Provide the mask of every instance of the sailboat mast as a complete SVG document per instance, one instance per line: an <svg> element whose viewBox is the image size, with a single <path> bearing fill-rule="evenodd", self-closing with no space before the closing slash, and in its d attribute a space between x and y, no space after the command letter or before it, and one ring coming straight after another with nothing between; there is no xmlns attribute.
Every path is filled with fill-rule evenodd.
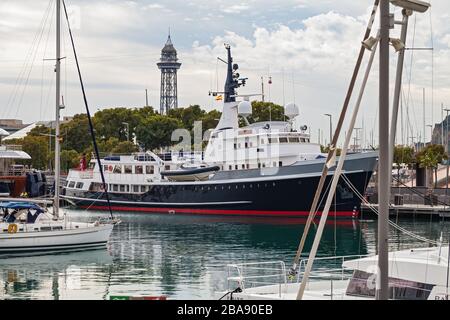
<svg viewBox="0 0 450 320"><path fill-rule="evenodd" d="M378 177L379 181L378 192L379 209L378 228L378 277L376 285L376 298L379 300L386 300L389 298L388 289L388 228L390 192L390 164L389 155L390 157L389 138L389 30L390 32L389 0L380 0L380 46L379 57L380 61L379 68L379 166Z"/></svg>
<svg viewBox="0 0 450 320"><path fill-rule="evenodd" d="M61 108L60 99L60 46L61 48L60 39L60 20L61 0L56 0L56 63L55 67L56 77L56 106L55 129L55 161L54 170L55 174L54 179L55 179L54 208L54 215L57 219L59 216L59 211L60 189L60 153L60 106Z"/></svg>

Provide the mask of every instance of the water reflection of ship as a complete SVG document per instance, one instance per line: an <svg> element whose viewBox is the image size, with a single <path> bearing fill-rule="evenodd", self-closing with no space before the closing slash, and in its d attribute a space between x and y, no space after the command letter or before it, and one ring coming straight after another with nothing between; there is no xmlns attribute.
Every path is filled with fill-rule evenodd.
<svg viewBox="0 0 450 320"><path fill-rule="evenodd" d="M3 299L13 298L36 299L84 299L106 297L109 289L109 281L105 281L105 286L93 290L89 283L97 282L93 277L93 273L102 273L106 278L110 273L110 266L112 265L113 259L107 250L90 250L84 251L67 253L26 256L2 256L0 259L0 288L1 286L0 297Z"/></svg>
<svg viewBox="0 0 450 320"><path fill-rule="evenodd" d="M264 219L253 219L253 223L246 219L226 219L218 217L208 219L193 216L173 217L165 215L157 216L128 216L122 215L122 222L113 235L111 248L115 258L115 273L112 278L116 278L119 273L126 274L130 269L143 271L141 284L150 290L152 295L162 294L178 298L203 298L206 290L216 284L225 271L224 267L230 259L240 262L249 261L256 257L271 260L283 260L290 259L296 247L303 228L302 224L287 223L285 218L283 223L273 224ZM320 255L335 255L367 254L368 251L364 235L367 224L356 221L354 225L339 226L332 224L328 225L325 230ZM145 285L144 275L150 275L154 278ZM312 239L308 239L306 246L308 251L312 243ZM131 282L138 282L138 276L135 280L126 279ZM204 281L209 282L205 289Z"/></svg>

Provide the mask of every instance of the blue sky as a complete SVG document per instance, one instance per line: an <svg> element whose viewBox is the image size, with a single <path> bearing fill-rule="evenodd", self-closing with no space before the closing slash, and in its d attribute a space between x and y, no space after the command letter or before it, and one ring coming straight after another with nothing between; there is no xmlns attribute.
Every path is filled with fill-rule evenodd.
<svg viewBox="0 0 450 320"><path fill-rule="evenodd" d="M134 107L144 105L146 87L149 91L151 104L158 108L159 72L156 65L169 28L182 65L179 74L179 105L199 104L206 109L220 108L220 104L208 97L208 90L216 88L217 76L220 89L224 81L224 66L216 63L216 56L224 56L223 42L231 43L235 61L240 65L240 74L249 77L248 84L240 93L259 92L261 76L272 76L273 83L266 91L267 98L279 104L295 101L301 107L299 122L310 126L314 142L320 129L328 137L328 127L324 113L332 113L336 119L340 111L370 10L373 4L372 0L298 0L210 1L202 0L180 1L66 0L69 7L89 100L92 110L118 106ZM51 8L53 0L1 0L0 5L0 118L21 118L26 122L51 119L54 113L53 80L53 63L42 59L54 57L54 25ZM411 19L407 43L414 37L416 47L430 47L432 38L434 45L434 71L431 51L414 51L410 84L409 79L411 51L407 52L404 86L405 94L409 93L410 122L415 131L422 131L422 88L426 88L426 124L440 120L440 103L450 104L450 27L449 23L450 5L447 0L432 0L432 11ZM67 35L65 30L63 52L67 58L63 63L63 92L66 106L65 115L83 112L83 106ZM364 121L368 137L371 130L376 133L377 97L376 64L369 82L359 123ZM48 9L50 13L39 45L32 46L33 40ZM392 50L392 78L396 60ZM400 18L399 11L393 7L392 11ZM398 25L391 35L398 35ZM432 90L432 73L434 73L434 90Z"/></svg>

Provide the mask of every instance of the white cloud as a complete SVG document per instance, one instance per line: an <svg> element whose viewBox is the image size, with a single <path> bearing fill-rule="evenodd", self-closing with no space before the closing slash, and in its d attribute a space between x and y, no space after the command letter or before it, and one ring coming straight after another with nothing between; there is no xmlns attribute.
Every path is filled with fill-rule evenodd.
<svg viewBox="0 0 450 320"><path fill-rule="evenodd" d="M221 8L221 11L225 13L232 14L237 14L243 12L241 11L246 11L250 9L250 6L245 4L240 4L238 5L234 5L228 6L226 5Z"/></svg>

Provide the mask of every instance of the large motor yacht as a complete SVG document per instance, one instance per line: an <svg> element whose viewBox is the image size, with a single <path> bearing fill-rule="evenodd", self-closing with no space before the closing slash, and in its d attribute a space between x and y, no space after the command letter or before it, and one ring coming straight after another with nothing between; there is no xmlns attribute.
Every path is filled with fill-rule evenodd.
<svg viewBox="0 0 450 320"><path fill-rule="evenodd" d="M237 73L238 65L233 63L230 46L226 46L228 59L228 70L225 84L222 115L216 128L211 132L205 152L196 153L179 150L161 156L149 151L135 154L104 157L101 161L113 210L142 212L208 214L297 217L308 215L314 195L325 161L325 155L321 152L319 144L312 143L306 126L296 126L295 121L299 115L299 108L292 103L285 106L286 121L266 121L249 124L239 128L239 116L246 118L252 110L248 95L238 95L236 90L246 82ZM108 209L98 165L94 158L86 170L72 169L68 175L62 198L77 207L98 210ZM375 152L349 154L345 161L343 172L359 192L363 195L379 156ZM357 217L361 202L343 181L338 186L333 214L339 217ZM330 166L327 185L334 172L335 163L326 164ZM236 98L243 98L239 103ZM198 163L197 168L191 163Z"/></svg>

